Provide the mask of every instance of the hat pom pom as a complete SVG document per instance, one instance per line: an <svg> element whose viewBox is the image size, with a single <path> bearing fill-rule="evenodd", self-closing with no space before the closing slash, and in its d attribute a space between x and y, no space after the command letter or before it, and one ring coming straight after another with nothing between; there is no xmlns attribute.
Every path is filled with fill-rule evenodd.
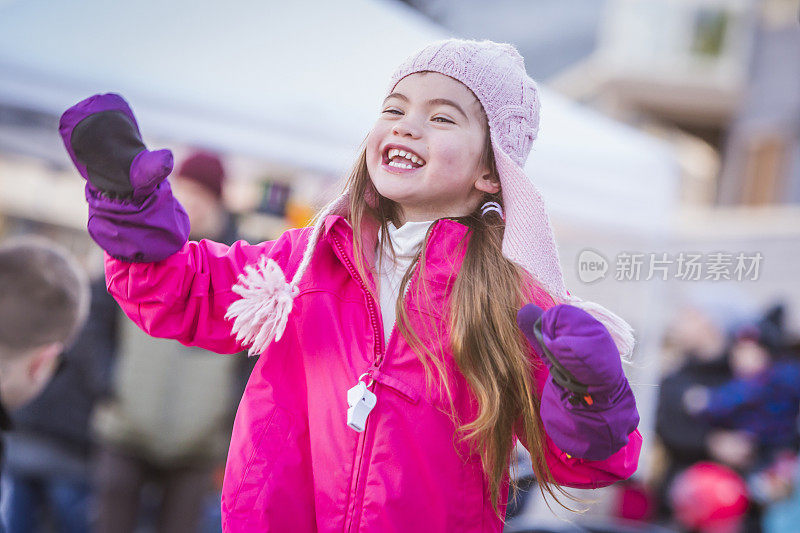
<svg viewBox="0 0 800 533"><path fill-rule="evenodd" d="M230 305L225 316L227 320L235 317L232 331L243 346L250 346L248 353L250 356L263 353L272 340L280 341L293 305L293 300L298 292L298 287L288 284L281 269L273 259L261 256L257 269L251 265L245 266L245 274L239 275L239 282L231 289L242 297Z"/></svg>
<svg viewBox="0 0 800 533"><path fill-rule="evenodd" d="M633 328L623 319L606 308L594 302L583 300L575 296L569 295L565 303L582 309L590 314L601 323L605 326L613 339L623 361L630 363L635 341L633 333Z"/></svg>

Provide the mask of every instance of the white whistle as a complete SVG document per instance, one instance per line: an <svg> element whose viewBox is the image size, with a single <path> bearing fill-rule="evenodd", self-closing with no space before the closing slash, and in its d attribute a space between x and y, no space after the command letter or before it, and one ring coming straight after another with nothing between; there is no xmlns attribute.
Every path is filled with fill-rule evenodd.
<svg viewBox="0 0 800 533"><path fill-rule="evenodd" d="M360 380L356 385L347 391L347 399L349 407L347 411L347 425L358 432L363 432L365 427L366 420L369 414L375 406L377 402L377 398L375 394L367 388L367 384Z"/></svg>

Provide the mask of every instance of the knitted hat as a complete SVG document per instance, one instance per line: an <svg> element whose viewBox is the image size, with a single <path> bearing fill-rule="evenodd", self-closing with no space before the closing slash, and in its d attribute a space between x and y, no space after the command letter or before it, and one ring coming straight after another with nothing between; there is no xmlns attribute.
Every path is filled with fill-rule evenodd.
<svg viewBox="0 0 800 533"><path fill-rule="evenodd" d="M184 161L176 174L205 186L219 200L222 196L222 184L225 178L224 170L220 159L212 153L202 152L195 152Z"/></svg>
<svg viewBox="0 0 800 533"><path fill-rule="evenodd" d="M386 95L390 94L401 79L416 72L431 71L446 75L462 83L471 90L481 103L488 119L490 136L501 186L505 211L505 229L502 248L504 255L524 268L560 303L567 303L583 308L603 323L612 335L623 358L630 357L634 343L631 327L623 320L598 304L587 302L569 294L565 287L554 236L541 195L525 173L523 167L538 133L540 100L537 85L526 73L523 58L511 44L484 41L447 39L431 43L405 60L392 75ZM347 191L323 209L312 232L303 260L291 282L287 284L277 264L266 261L259 266L260 276L253 270L235 290L249 300L239 300L230 307L227 316L237 316L233 330L245 343L254 342L251 352L261 353L273 337L280 339L296 288L308 264L322 230L325 217L331 214L346 215L349 198Z"/></svg>

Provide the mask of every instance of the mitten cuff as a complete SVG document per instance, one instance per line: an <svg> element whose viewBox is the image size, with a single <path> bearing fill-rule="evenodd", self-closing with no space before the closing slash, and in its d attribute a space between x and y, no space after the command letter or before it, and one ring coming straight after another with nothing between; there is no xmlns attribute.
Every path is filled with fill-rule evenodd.
<svg viewBox="0 0 800 533"><path fill-rule="evenodd" d="M89 210L88 227L89 234L107 253L116 259L129 262L155 262L166 258L177 252L187 242L190 228L188 216L182 206L173 195L168 180L163 180L147 197L136 199L114 199L106 196L87 181L85 192Z"/></svg>

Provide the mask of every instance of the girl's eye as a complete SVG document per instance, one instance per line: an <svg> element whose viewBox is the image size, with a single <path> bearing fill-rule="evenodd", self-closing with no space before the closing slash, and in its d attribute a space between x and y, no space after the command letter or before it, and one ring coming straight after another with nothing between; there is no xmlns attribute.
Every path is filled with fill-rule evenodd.
<svg viewBox="0 0 800 533"><path fill-rule="evenodd" d="M383 111L383 113L401 114L403 113L398 110L394 109L388 109ZM454 125L454 122L450 120L443 117L435 117L431 120L437 121L436 120L440 119L446 123L453 123Z"/></svg>

